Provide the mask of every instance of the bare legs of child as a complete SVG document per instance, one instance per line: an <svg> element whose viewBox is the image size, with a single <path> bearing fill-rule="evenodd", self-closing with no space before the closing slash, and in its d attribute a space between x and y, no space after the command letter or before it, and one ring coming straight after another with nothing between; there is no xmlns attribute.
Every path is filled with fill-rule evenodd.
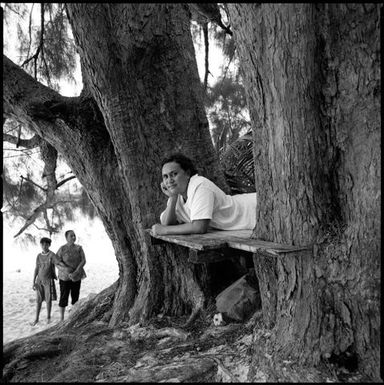
<svg viewBox="0 0 384 385"><path fill-rule="evenodd" d="M60 313L61 321L65 321L64 320L65 307L59 307L60 311Z"/></svg>
<svg viewBox="0 0 384 385"><path fill-rule="evenodd" d="M41 298L37 290L36 292L36 314L35 321L31 323L31 326L35 326L39 321L39 317L42 304Z"/></svg>
<svg viewBox="0 0 384 385"><path fill-rule="evenodd" d="M46 302L47 308L47 324L50 324L51 320L51 315L52 301L50 300Z"/></svg>
<svg viewBox="0 0 384 385"><path fill-rule="evenodd" d="M40 294L37 290L36 292L36 316L34 322L31 323L31 326L35 326L39 321L39 318L42 305L42 299ZM50 324L51 322L51 316L52 302L50 299L46 301L47 311L47 324Z"/></svg>

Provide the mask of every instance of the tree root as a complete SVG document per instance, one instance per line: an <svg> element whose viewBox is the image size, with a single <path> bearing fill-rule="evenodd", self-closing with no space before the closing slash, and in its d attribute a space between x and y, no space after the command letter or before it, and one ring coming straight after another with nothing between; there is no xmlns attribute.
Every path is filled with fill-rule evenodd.
<svg viewBox="0 0 384 385"><path fill-rule="evenodd" d="M199 306L194 309L188 319L185 323L180 326L183 328L188 328L196 319L201 313L202 311L202 307Z"/></svg>
<svg viewBox="0 0 384 385"><path fill-rule="evenodd" d="M16 358L4 367L3 372L2 381L7 382L13 377L14 373L16 373L18 368L23 361L25 362L29 360L33 360L38 359L42 357L46 358L47 357L49 358L58 355L62 352L62 349L55 347L50 347L52 348L41 349L33 351L28 352Z"/></svg>
<svg viewBox="0 0 384 385"><path fill-rule="evenodd" d="M217 363L218 367L226 376L230 378L231 382L238 382L238 379L226 368L221 360L214 356L202 355L202 357L207 358L209 358L213 360Z"/></svg>
<svg viewBox="0 0 384 385"><path fill-rule="evenodd" d="M211 378L215 371L215 364L210 360L202 358L204 359L189 359L188 361L170 362L148 368L132 368L123 376L113 379L117 382L192 382L197 379L202 380L202 379Z"/></svg>

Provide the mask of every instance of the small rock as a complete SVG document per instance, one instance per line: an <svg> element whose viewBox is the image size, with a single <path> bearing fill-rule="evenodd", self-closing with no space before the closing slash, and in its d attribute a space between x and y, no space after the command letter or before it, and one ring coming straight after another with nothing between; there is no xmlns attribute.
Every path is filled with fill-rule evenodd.
<svg viewBox="0 0 384 385"><path fill-rule="evenodd" d="M213 319L213 323L215 326L219 326L226 325L226 322L224 321L222 313L218 313L214 315Z"/></svg>

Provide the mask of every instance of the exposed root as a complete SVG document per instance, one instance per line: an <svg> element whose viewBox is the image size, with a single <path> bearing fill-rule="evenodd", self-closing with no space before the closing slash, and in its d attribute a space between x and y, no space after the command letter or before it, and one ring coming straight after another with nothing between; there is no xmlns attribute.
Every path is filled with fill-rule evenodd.
<svg viewBox="0 0 384 385"><path fill-rule="evenodd" d="M180 326L183 328L187 328L192 325L192 324L200 314L202 311L202 307L196 307L192 312L187 321L182 325Z"/></svg>
<svg viewBox="0 0 384 385"><path fill-rule="evenodd" d="M203 357L209 358L213 360L217 363L218 367L218 373L220 369L231 381L232 382L238 382L238 379L226 368L221 360L216 357L213 356L203 355Z"/></svg>

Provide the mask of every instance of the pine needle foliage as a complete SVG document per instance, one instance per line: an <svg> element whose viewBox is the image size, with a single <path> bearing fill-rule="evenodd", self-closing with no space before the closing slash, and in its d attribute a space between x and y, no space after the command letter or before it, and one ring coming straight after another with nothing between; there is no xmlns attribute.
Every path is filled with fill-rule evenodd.
<svg viewBox="0 0 384 385"><path fill-rule="evenodd" d="M18 15L16 19L17 23L16 29L17 37L16 41L17 45L16 49L19 57L18 63L29 73L37 79L55 90L59 90L59 80L65 77L69 81L76 81L73 75L76 68L76 48L70 30L64 3L22 3L18 4L10 3L4 3L4 22L9 24L12 15Z"/></svg>

